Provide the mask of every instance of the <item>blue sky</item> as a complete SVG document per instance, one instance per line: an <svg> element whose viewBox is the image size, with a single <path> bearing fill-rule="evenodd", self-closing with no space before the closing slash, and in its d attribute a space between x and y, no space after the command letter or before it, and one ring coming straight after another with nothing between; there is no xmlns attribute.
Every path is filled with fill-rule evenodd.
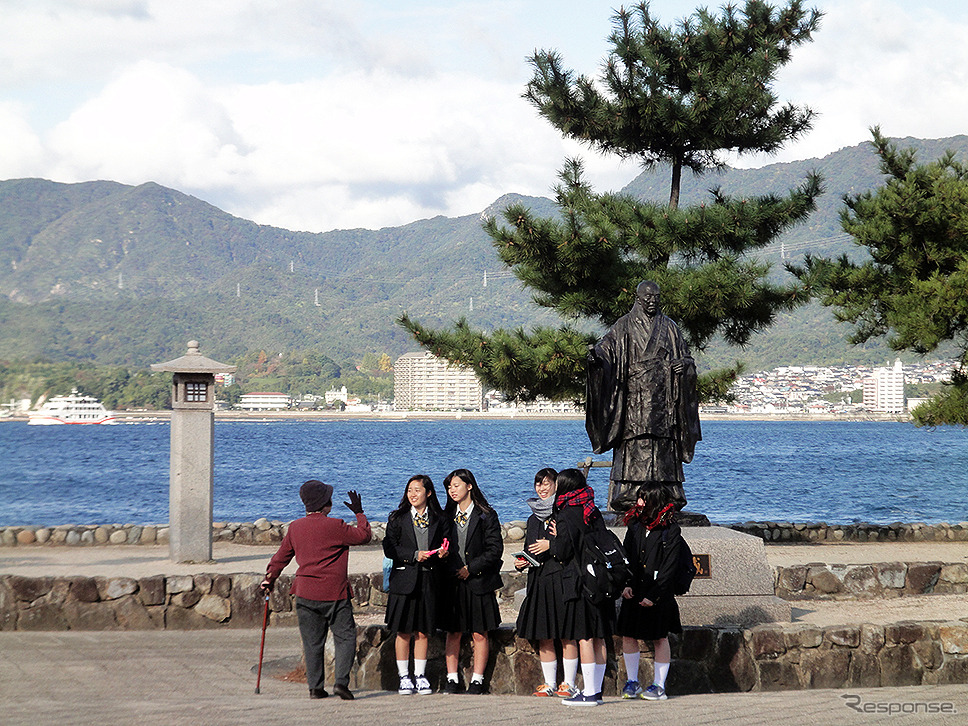
<svg viewBox="0 0 968 726"><path fill-rule="evenodd" d="M563 140L520 96L530 74L526 58L536 48L555 48L577 72L594 75L606 51L614 2L594 0L387 0L279 0L0 0L0 179L39 177L65 182L109 179L131 184L154 181L194 195L232 213L265 224L312 231L397 225L440 214L454 216L479 212L505 192L547 195L566 156L582 155L597 189L620 189L639 169ZM810 106L820 114L811 132L773 157L734 159L741 166L817 157L869 139L868 127L878 123L888 135L936 138L968 132L968 10L961 1L829 0L815 3L826 15L813 43L798 48L775 86L782 100ZM653 0L652 14L668 24L695 11L697 2Z"/></svg>

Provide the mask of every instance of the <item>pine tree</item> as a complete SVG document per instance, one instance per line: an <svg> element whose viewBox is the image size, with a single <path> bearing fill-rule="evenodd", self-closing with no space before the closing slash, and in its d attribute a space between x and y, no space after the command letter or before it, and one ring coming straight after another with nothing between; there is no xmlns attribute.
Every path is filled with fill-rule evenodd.
<svg viewBox="0 0 968 726"><path fill-rule="evenodd" d="M585 349L597 337L591 327L611 325L631 308L637 283L650 278L662 289L664 312L677 321L694 351L701 351L716 334L739 346L771 324L777 311L792 309L808 299L800 283L778 284L768 281L769 267L749 254L771 243L783 231L807 217L823 187L816 173L785 195L735 199L718 188L711 189L708 202L680 209L679 186L683 167L697 174L722 167L722 153L772 152L809 129L813 112L789 105L779 107L771 87L777 70L789 61L792 47L808 41L821 16L795 0L777 11L760 0L749 0L741 11L727 5L719 17L702 9L673 28L661 25L651 17L647 3L617 11L602 78L597 82L564 69L558 53L538 50L530 60L535 73L524 95L563 135L582 141L598 152L636 159L645 167L668 163L672 175L669 205L639 200L627 195L595 192L583 178L581 161L567 160L555 191L559 217L536 219L524 205L511 205L503 212L504 225L491 217L484 225L501 259L533 293L535 304L554 309L567 323L556 329L476 331L462 318L452 330L431 330L405 315L399 320L426 349L453 362L473 367L482 381L516 399L583 397ZM706 398L722 397L739 368L704 375L700 394Z"/></svg>
<svg viewBox="0 0 968 726"><path fill-rule="evenodd" d="M925 354L952 340L960 351L951 383L941 395L914 410L915 422L921 425L957 424L968 425L968 215L968 166L949 152L936 161L918 165L913 149L900 150L874 127L872 143L887 181L878 189L846 197L841 214L842 228L869 252L869 259L858 264L843 256L835 261L808 256L803 266L794 270L804 283L821 291L822 304L833 307L837 320L856 324L849 341L856 344L884 335L890 348Z"/></svg>

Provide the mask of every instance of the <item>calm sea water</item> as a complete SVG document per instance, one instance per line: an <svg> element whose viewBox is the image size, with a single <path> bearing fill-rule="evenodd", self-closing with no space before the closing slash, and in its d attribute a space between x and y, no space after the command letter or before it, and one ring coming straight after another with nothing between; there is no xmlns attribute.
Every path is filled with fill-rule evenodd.
<svg viewBox="0 0 968 726"><path fill-rule="evenodd" d="M261 516L285 521L302 515L297 489L303 480L317 477L337 487L336 515L350 517L339 496L351 487L360 491L369 517L380 520L399 502L408 476L425 472L439 485L450 469L469 467L502 520L526 519L534 472L543 467L568 468L591 454L582 421L450 421L333 421L216 422L214 520L251 521ZM748 520L854 522L956 522L968 520L968 432L951 428L930 431L895 422L703 422L704 441L699 444L694 462L686 466L688 509L705 513L715 523L728 523ZM34 427L10 422L0 424L0 525L35 525L168 522L168 470L169 428L167 423L97 426ZM602 504L607 486L607 469L593 470L590 480Z"/></svg>

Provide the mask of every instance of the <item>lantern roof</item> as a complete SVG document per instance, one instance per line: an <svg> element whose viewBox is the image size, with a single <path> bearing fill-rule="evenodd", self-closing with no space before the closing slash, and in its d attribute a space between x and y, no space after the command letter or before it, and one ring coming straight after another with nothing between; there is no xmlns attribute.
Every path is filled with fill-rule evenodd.
<svg viewBox="0 0 968 726"><path fill-rule="evenodd" d="M167 362L150 365L152 371L161 372L200 373L216 374L221 373L234 373L238 367L221 363L200 355L198 341L192 340L188 342L188 350L186 355Z"/></svg>

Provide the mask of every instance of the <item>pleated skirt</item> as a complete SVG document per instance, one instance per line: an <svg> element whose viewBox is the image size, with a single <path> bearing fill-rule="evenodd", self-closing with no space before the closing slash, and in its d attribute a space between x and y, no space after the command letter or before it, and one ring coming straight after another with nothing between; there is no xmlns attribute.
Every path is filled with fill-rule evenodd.
<svg viewBox="0 0 968 726"><path fill-rule="evenodd" d="M474 593L465 581L457 580L454 590L448 594L445 603L439 604L440 612L438 628L447 632L476 633L485 633L500 627L501 618L496 596L493 591L482 594Z"/></svg>
<svg viewBox="0 0 968 726"><path fill-rule="evenodd" d="M434 578L431 572L419 568L415 587L412 593L405 595L390 593L387 602L385 622L389 630L393 632L411 633L416 632L428 634L433 633L437 625L437 593L433 590Z"/></svg>
<svg viewBox="0 0 968 726"><path fill-rule="evenodd" d="M568 636L562 636L562 626L566 619L566 603L562 583L561 570L548 574L539 574L531 579L526 595L520 607L516 625L517 633L520 637L530 640L553 640Z"/></svg>
<svg viewBox="0 0 968 726"><path fill-rule="evenodd" d="M674 597L669 597L656 603L650 607L643 607L634 599L623 600L619 613L616 631L618 635L645 640L657 640L667 637L669 633L683 633L678 605Z"/></svg>
<svg viewBox="0 0 968 726"><path fill-rule="evenodd" d="M609 638L613 634L614 626L614 605L609 602L602 606L596 606L589 602L583 596L577 599L566 603L560 637L564 639L583 640L595 638Z"/></svg>

